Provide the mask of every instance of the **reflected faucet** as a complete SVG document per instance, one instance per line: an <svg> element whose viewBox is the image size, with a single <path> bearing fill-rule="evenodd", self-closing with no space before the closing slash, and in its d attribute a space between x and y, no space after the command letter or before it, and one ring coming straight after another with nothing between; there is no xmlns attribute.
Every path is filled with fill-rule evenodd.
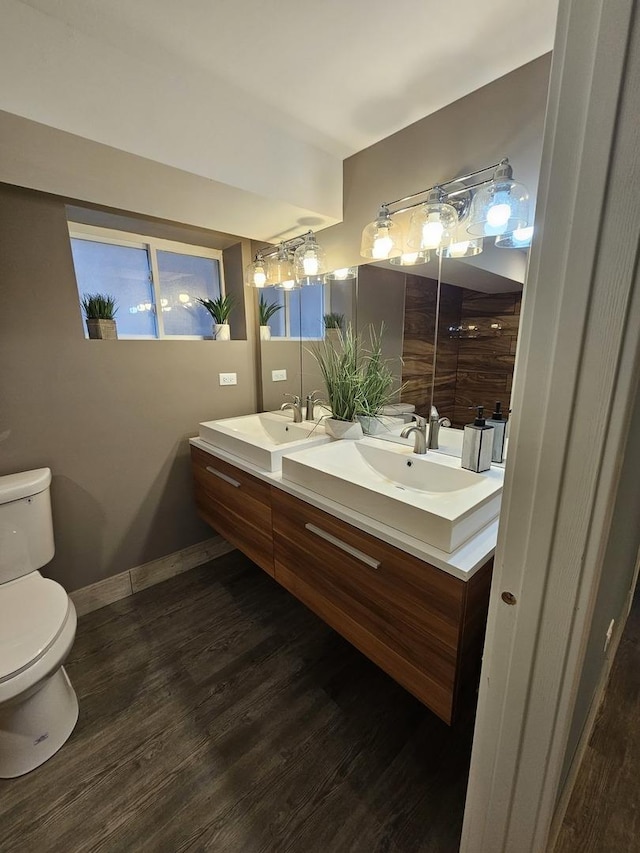
<svg viewBox="0 0 640 853"><path fill-rule="evenodd" d="M302 414L301 401L299 396L295 395L284 395L287 396L291 396L292 400L283 403L280 407L280 412L291 408L293 415L293 423L301 423L303 419Z"/></svg>
<svg viewBox="0 0 640 853"><path fill-rule="evenodd" d="M326 401L316 398L317 391L313 391L306 396L306 408L305 419L308 421L315 421L315 405L326 405Z"/></svg>

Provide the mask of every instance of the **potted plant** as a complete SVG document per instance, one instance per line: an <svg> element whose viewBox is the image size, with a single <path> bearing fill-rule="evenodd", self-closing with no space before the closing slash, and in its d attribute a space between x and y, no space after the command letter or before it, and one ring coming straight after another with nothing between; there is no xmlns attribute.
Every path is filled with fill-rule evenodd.
<svg viewBox="0 0 640 853"><path fill-rule="evenodd" d="M258 309L259 311L260 340L270 340L271 336L271 330L269 324L269 320L284 306L274 303L267 303L262 292L260 296Z"/></svg>
<svg viewBox="0 0 640 853"><path fill-rule="evenodd" d="M95 293L97 294L83 294L82 307L85 315L89 339L117 339L117 330L115 316L117 309L115 298L107 294Z"/></svg>
<svg viewBox="0 0 640 853"><path fill-rule="evenodd" d="M234 307L234 299L232 295L221 296L213 300L196 297L196 301L200 303L209 313L213 320L213 336L215 340L230 340L230 328L228 321L231 312Z"/></svg>
<svg viewBox="0 0 640 853"><path fill-rule="evenodd" d="M390 403L400 392L402 388L394 389L394 376L388 361L383 357L382 348L382 340L384 325L382 325L379 334L372 326L369 333L370 337L370 348L365 352L361 369L361 384L360 407L357 417L361 424L365 434L375 434L380 432L383 425L380 419L380 415L384 407Z"/></svg>
<svg viewBox="0 0 640 853"><path fill-rule="evenodd" d="M325 332L325 337L335 345L339 343L342 331L344 330L344 314L333 312L324 315L323 317Z"/></svg>
<svg viewBox="0 0 640 853"><path fill-rule="evenodd" d="M328 434L335 438L362 439L362 428L356 417L361 409L361 400L362 378L360 367L360 348L353 328L349 324L344 335L338 327L338 332L341 346L336 347L326 340L310 351L317 362L327 390L327 396L332 416L324 419L325 428Z"/></svg>

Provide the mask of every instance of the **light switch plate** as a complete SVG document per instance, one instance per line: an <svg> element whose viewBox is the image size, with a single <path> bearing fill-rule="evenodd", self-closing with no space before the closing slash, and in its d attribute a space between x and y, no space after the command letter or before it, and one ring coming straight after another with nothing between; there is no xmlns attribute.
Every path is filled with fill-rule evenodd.
<svg viewBox="0 0 640 853"><path fill-rule="evenodd" d="M283 381L287 380L287 369L281 369L279 370L272 370L272 381L274 382Z"/></svg>
<svg viewBox="0 0 640 853"><path fill-rule="evenodd" d="M226 386L237 385L237 373L219 373L219 382L220 386Z"/></svg>

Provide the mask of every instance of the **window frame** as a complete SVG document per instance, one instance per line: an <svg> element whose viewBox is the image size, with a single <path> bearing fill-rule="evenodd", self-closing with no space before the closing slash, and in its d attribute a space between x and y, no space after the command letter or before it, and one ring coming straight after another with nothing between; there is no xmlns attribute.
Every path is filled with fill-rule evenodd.
<svg viewBox="0 0 640 853"><path fill-rule="evenodd" d="M288 290L282 289L284 296L283 304L285 324L285 334L280 336L273 335L271 340L278 341L316 342L324 340L324 336L320 337L309 337L293 336L290 334L291 330L291 313L290 296L294 289ZM330 289L326 283L322 285L323 289L323 318L330 310Z"/></svg>
<svg viewBox="0 0 640 853"><path fill-rule="evenodd" d="M78 239L146 250L150 271L150 280L157 333L155 337L140 335L124 335L119 338L123 340L167 341L176 340L208 340L205 336L191 335L165 335L163 312L157 309L161 304L161 297L160 277L156 251L167 251L173 253L218 260L220 291L223 298L226 293L222 250L109 228L68 220L69 239ZM76 278L76 288L78 283Z"/></svg>

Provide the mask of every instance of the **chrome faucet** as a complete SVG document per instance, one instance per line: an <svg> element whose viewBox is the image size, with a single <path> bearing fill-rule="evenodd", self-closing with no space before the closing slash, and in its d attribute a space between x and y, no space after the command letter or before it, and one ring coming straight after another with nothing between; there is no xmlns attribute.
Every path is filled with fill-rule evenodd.
<svg viewBox="0 0 640 853"><path fill-rule="evenodd" d="M317 391L313 391L307 395L306 400L306 408L305 419L309 421L315 421L315 405L326 405L325 401L320 399L316 399L314 395L318 393Z"/></svg>
<svg viewBox="0 0 640 853"><path fill-rule="evenodd" d="M405 427L400 434L402 438L406 438L413 434L414 436L414 453L424 455L427 451L426 419L424 417L414 414L413 417L417 423Z"/></svg>
<svg viewBox="0 0 640 853"><path fill-rule="evenodd" d="M439 430L441 425L438 410L434 405L431 405L430 412L427 445L429 449L439 449Z"/></svg>
<svg viewBox="0 0 640 853"><path fill-rule="evenodd" d="M287 396L291 396L292 400L283 403L280 408L280 412L291 408L293 415L293 423L301 423L303 419L302 414L301 401L299 396L295 395L284 395Z"/></svg>

